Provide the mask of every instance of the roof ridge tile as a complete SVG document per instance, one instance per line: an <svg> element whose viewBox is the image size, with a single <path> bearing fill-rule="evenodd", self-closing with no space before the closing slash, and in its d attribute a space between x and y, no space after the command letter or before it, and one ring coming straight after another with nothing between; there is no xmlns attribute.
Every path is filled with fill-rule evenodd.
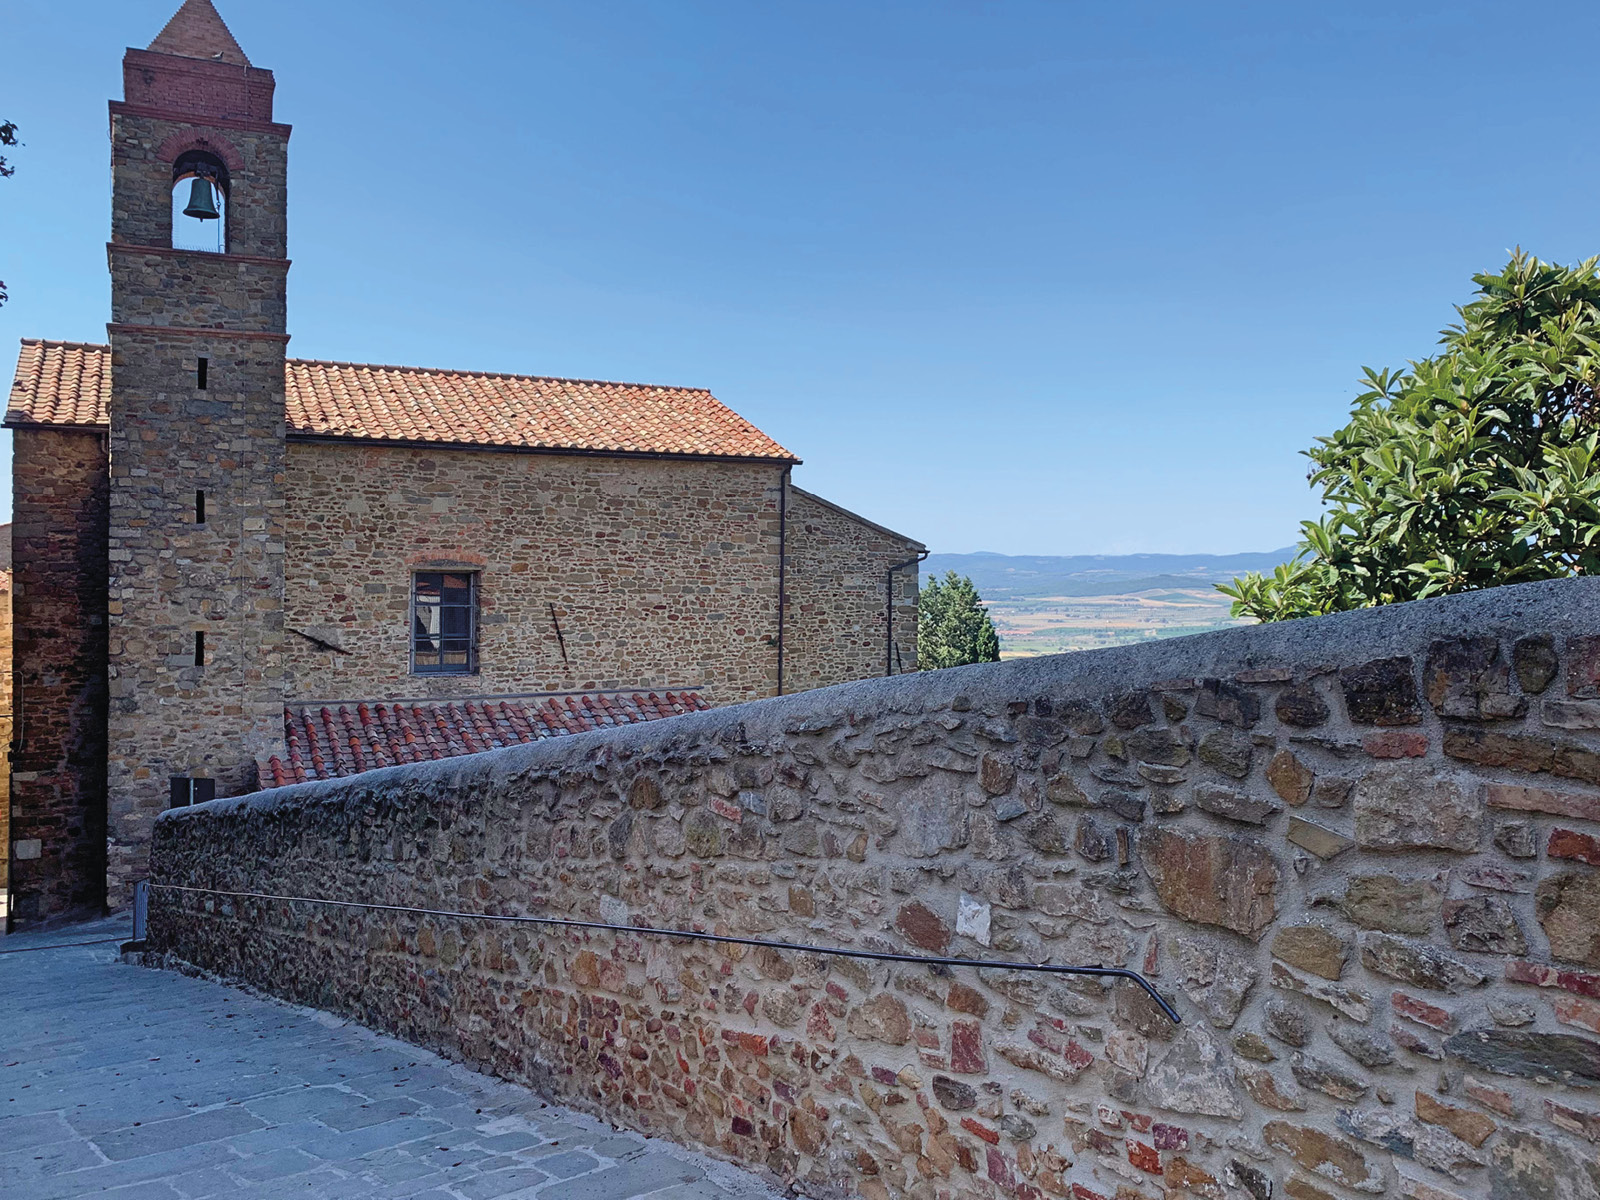
<svg viewBox="0 0 1600 1200"><path fill-rule="evenodd" d="M647 389L660 391L689 392L710 395L712 390L707 387L569 376L544 375L531 373L488 371L464 368L431 367L400 364L387 364L316 358L290 358L285 361L293 365L323 366L424 375L437 377L502 379Z"/></svg>

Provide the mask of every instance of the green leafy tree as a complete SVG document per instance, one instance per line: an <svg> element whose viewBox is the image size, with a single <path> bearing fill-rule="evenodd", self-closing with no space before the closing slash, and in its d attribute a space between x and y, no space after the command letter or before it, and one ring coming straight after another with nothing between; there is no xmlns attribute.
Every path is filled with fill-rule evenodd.
<svg viewBox="0 0 1600 1200"><path fill-rule="evenodd" d="M918 661L921 669L935 669L999 660L999 639L992 622L971 579L949 571L942 582L930 573L926 587L920 591L918 606Z"/></svg>
<svg viewBox="0 0 1600 1200"><path fill-rule="evenodd" d="M1281 620L1513 583L1595 573L1600 564L1600 258L1569 267L1541 261L1518 250L1500 273L1475 275L1476 298L1457 310L1460 322L1442 332L1440 352L1400 370L1366 370L1347 425L1306 451L1314 466L1309 478L1322 492L1326 510L1320 520L1305 522L1299 555L1267 576L1253 572L1221 586L1236 615Z"/></svg>

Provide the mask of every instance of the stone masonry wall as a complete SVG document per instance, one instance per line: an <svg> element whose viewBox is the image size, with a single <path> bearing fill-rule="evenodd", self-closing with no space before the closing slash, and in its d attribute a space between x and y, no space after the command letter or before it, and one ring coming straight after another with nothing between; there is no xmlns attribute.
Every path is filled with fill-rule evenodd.
<svg viewBox="0 0 1600 1200"><path fill-rule="evenodd" d="M436 447L404 448L295 441L288 452L287 657L290 701L391 699L622 688L703 687L714 704L772 695L776 687L779 468L764 464L492 453ZM471 675L410 675L410 605L413 572L441 567L479 571L479 671Z"/></svg>
<svg viewBox="0 0 1600 1200"><path fill-rule="evenodd" d="M272 260L269 268L280 271L287 256L287 145L290 127L261 121L236 121L138 109L112 101L113 245L135 247L130 251L113 251L113 264L121 253L132 253L136 259L153 248L171 247L173 163L186 149L206 150L229 165L230 186L226 208L226 244L231 261L243 256ZM203 303L196 294L182 291L173 297L181 303ZM206 69L212 65L177 59L182 66Z"/></svg>
<svg viewBox="0 0 1600 1200"><path fill-rule="evenodd" d="M163 815L151 865L158 884L690 928L821 945L1132 967L1150 975L1183 1016L1175 1027L1133 985L987 969L895 965L658 938L156 890L149 948L352 1017L561 1095L614 1119L764 1168L805 1195L1099 1200L1449 1198L1595 1200L1600 1184L1600 580L1540 584L1153 644L882 679L444 762L264 793Z"/></svg>
<svg viewBox="0 0 1600 1200"><path fill-rule="evenodd" d="M283 752L283 343L182 330L114 333L111 426L108 791L110 843L107 866L107 897L114 908L127 903L132 882L142 876L152 821L169 805L169 776L213 777L220 795L254 791L258 759ZM210 358L208 389L195 388L195 358ZM206 521L197 524L196 490L205 491ZM196 634L204 635L202 662L196 662Z"/></svg>
<svg viewBox="0 0 1600 1200"><path fill-rule="evenodd" d="M925 548L910 539L866 521L800 488L789 488L786 589L789 601L785 630L785 691L796 692L849 680L916 671L916 606L918 578L915 566L896 572L893 582L895 660L891 671L885 628L889 568L913 559Z"/></svg>
<svg viewBox="0 0 1600 1200"><path fill-rule="evenodd" d="M13 429L13 654L7 663L13 679L12 771L9 790L10 920L13 926L74 912L99 911L104 897L106 740L106 587L108 482L105 434L92 431L21 428Z"/></svg>

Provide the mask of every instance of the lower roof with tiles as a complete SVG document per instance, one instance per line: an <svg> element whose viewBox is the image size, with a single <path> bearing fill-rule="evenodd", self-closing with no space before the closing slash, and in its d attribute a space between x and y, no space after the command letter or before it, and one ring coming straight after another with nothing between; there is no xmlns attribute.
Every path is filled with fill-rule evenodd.
<svg viewBox="0 0 1600 1200"><path fill-rule="evenodd" d="M446 702L338 703L285 708L286 759L271 757L263 771L262 786L275 786L348 776L388 766L444 759L591 730L654 720L712 707L695 691L609 692Z"/></svg>
<svg viewBox="0 0 1600 1200"><path fill-rule="evenodd" d="M334 439L395 444L416 443L500 450L798 461L793 455L704 389L516 375L291 359L286 362L285 395L287 435L292 439ZM52 426L101 429L108 426L112 381L111 351L106 345L23 339L4 420L6 427Z"/></svg>

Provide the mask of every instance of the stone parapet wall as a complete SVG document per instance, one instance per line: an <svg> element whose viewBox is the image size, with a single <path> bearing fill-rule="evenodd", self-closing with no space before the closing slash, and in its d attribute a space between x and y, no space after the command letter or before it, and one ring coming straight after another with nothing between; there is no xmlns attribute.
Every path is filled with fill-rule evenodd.
<svg viewBox="0 0 1600 1200"><path fill-rule="evenodd" d="M150 949L397 1033L642 1128L769 1170L807 1195L1185 1200L1356 1197L1594 1200L1600 1179L1600 581L1565 581L1131 647L864 682L601 733L216 802L159 819L151 868L158 884L697 929L816 945L1132 967L1151 977L1184 1017L1176 1027L1133 985L960 967L933 968L590 931L160 891L152 899Z"/></svg>

